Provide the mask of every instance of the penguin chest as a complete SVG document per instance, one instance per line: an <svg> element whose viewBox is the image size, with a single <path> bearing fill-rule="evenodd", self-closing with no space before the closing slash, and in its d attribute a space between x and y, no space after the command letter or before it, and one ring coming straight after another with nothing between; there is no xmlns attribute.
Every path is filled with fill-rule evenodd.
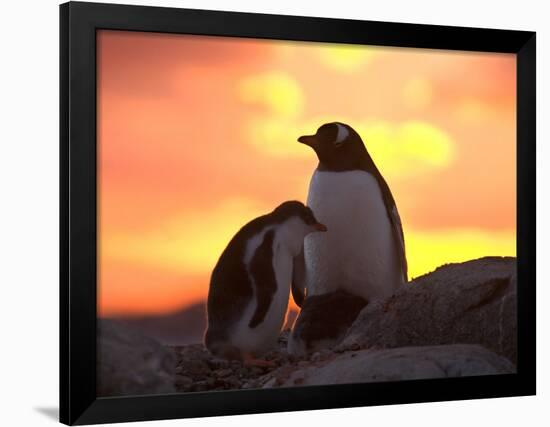
<svg viewBox="0 0 550 427"><path fill-rule="evenodd" d="M312 177L308 197L308 204L314 212L319 221L327 225L328 231L322 234L313 234L306 237L304 244L307 278L308 293L315 295L343 289L367 299L373 299L391 294L400 283L399 261L392 232L391 225L380 188L375 177L365 171L325 172L316 171Z"/></svg>
<svg viewBox="0 0 550 427"><path fill-rule="evenodd" d="M251 328L250 322L256 312L259 302L257 296L258 288L266 285L263 277L251 277L254 289L254 296L251 300L241 320L237 324L233 334L233 343L239 348L246 351L259 353L267 350L275 344L285 321L288 305L292 272L292 257L283 247L276 238L273 244L273 255L272 262L273 270L276 286L274 293L270 296L269 306L261 322Z"/></svg>

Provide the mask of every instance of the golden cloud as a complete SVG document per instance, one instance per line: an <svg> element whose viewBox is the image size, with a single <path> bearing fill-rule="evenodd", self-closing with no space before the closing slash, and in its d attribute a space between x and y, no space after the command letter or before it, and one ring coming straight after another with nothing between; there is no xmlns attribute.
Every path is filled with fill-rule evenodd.
<svg viewBox="0 0 550 427"><path fill-rule="evenodd" d="M360 124L355 128L362 138L373 159L385 174L397 176L422 174L432 170L444 168L451 163L454 155L454 144L451 137L443 130L429 123L420 121L409 121L399 124L381 121L373 121L368 123Z"/></svg>
<svg viewBox="0 0 550 427"><path fill-rule="evenodd" d="M401 124L384 121L355 122L337 119L351 124L361 136L369 152L384 174L392 176L417 175L436 169L444 168L452 162L454 151L454 145L450 136L443 130L426 122L418 121L408 121ZM258 117L248 123L246 139L249 143L264 154L277 157L310 158L312 154L308 148L295 142L300 135L315 133L316 129L324 123L335 121L335 118L322 117L300 122L290 119L280 119L273 117Z"/></svg>
<svg viewBox="0 0 550 427"><path fill-rule="evenodd" d="M341 72L353 72L359 69L372 59L375 49L359 45L324 44L326 45L320 45L316 51L319 59L323 65Z"/></svg>
<svg viewBox="0 0 550 427"><path fill-rule="evenodd" d="M311 151L297 142L297 138L301 135L315 133L316 129L322 124L326 122L330 122L335 120L328 118L318 118L302 122L289 118L280 118L273 116L262 117L257 117L249 122L246 131L246 138L248 143L255 147L258 151L271 156L285 158L311 158Z"/></svg>
<svg viewBox="0 0 550 427"><path fill-rule="evenodd" d="M454 110L454 115L457 120L464 123L473 123L478 124L495 117L497 115L498 111L492 106L479 100L472 98L465 98L458 102Z"/></svg>
<svg viewBox="0 0 550 427"><path fill-rule="evenodd" d="M270 111L283 117L293 117L298 115L302 112L304 105L304 97L300 86L290 75L280 72L272 72L264 74L250 76L243 79L238 87L238 92L241 100L246 103L262 105L268 108Z"/></svg>
<svg viewBox="0 0 550 427"><path fill-rule="evenodd" d="M432 97L432 89L431 85L427 79L415 77L408 80L403 89L402 96L404 105L412 109L421 109L427 107L431 103Z"/></svg>
<svg viewBox="0 0 550 427"><path fill-rule="evenodd" d="M181 272L187 274L209 274L228 243L241 227L252 219L270 211L273 207L263 207L251 200L241 199L228 199L221 202L220 206L209 211L199 210L191 210L187 211L177 218L159 225L149 232L139 233L120 233L104 236L100 247L102 259L107 259L136 264L141 266L157 268L167 271Z"/></svg>

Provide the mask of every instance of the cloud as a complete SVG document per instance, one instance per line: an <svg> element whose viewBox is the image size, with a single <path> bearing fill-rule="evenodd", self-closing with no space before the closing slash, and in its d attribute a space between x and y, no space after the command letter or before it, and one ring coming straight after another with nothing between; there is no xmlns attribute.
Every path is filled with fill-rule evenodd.
<svg viewBox="0 0 550 427"><path fill-rule="evenodd" d="M259 215L269 212L273 207L266 208L251 200L241 199L227 199L222 201L220 205L206 212L202 210L187 210L178 217L156 226L148 232L137 233L129 232L112 233L103 237L101 244L101 258L124 263L131 263L189 275L202 274L210 274L220 255L230 240L243 225Z"/></svg>
<svg viewBox="0 0 550 427"><path fill-rule="evenodd" d="M451 137L443 130L429 123L420 121L407 121L400 124L381 121L373 121L366 123L360 124L355 128L361 136L370 154L384 173L396 176L409 176L424 173L431 170L444 168L451 163L454 155L454 145Z"/></svg>
<svg viewBox="0 0 550 427"><path fill-rule="evenodd" d="M334 121L334 119L328 117L311 119L312 120L302 121L291 118L284 118L273 116L257 116L248 122L245 132L246 134L246 141L259 151L265 155L281 158L304 159L310 159L312 154L310 149L297 142L297 138L301 135L315 133L316 130L322 123Z"/></svg>
<svg viewBox="0 0 550 427"><path fill-rule="evenodd" d="M358 70L371 60L374 54L374 49L360 45L325 44L318 46L317 52L320 62L327 67L340 72L354 72Z"/></svg>
<svg viewBox="0 0 550 427"><path fill-rule="evenodd" d="M315 133L316 129L324 123L339 120L350 124L361 136L369 152L383 173L393 176L408 176L421 174L446 167L452 162L454 155L454 145L451 136L443 130L429 123L420 121L408 121L400 123L378 120L363 122L356 122L335 117L319 117L303 121L291 119L283 119L272 116L259 116L249 122L246 131L247 142L266 155L277 157L292 158L311 158L311 151L295 141L300 135Z"/></svg>
<svg viewBox="0 0 550 427"><path fill-rule="evenodd" d="M499 112L499 108L481 100L471 97L467 97L457 102L454 111L454 115L457 120L462 123L473 124L479 124L491 119L498 119Z"/></svg>
<svg viewBox="0 0 550 427"><path fill-rule="evenodd" d="M259 67L272 57L274 50L262 40L209 36L123 31L99 30L97 39L98 86L109 93L136 99L180 96L188 91L190 81L194 83L201 78L220 79L245 67L249 70Z"/></svg>
<svg viewBox="0 0 550 427"><path fill-rule="evenodd" d="M303 94L300 86L290 75L280 72L272 72L268 73L248 76L241 81L238 87L240 99L245 103L260 105L266 107L272 112L283 117L293 117L299 115L302 111L305 103Z"/></svg>
<svg viewBox="0 0 550 427"><path fill-rule="evenodd" d="M402 94L403 101L404 105L412 109L422 109L428 107L432 100L432 88L430 82L424 78L415 77L410 79L405 83Z"/></svg>

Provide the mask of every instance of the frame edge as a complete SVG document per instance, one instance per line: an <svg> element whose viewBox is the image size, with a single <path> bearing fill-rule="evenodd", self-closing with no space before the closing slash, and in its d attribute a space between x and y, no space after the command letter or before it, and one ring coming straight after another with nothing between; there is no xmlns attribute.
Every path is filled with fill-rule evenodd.
<svg viewBox="0 0 550 427"><path fill-rule="evenodd" d="M60 231L59 242L60 246L59 269L59 277L60 283L59 296L60 300L59 311L60 320L59 329L59 422L66 424L70 423L71 416L70 405L70 376L67 368L70 362L69 341L69 282L68 278L69 268L68 262L69 256L69 181L68 176L69 154L69 81L69 17L70 3L64 3L59 6L59 67L60 71L59 82L59 158L60 162L59 169L60 176L59 187L59 206L60 214L59 223Z"/></svg>
<svg viewBox="0 0 550 427"><path fill-rule="evenodd" d="M522 292L518 292L517 299L518 329L518 372L521 377L521 390L526 395L536 395L536 389L536 166L536 32L531 32L529 37L517 53L517 160L517 239L518 287L522 286Z"/></svg>

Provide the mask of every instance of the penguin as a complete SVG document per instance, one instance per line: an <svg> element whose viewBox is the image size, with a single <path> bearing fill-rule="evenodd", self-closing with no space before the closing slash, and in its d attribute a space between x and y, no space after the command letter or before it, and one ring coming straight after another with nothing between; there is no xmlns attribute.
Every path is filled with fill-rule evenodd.
<svg viewBox="0 0 550 427"><path fill-rule="evenodd" d="M297 141L312 148L315 152L319 161L310 181L307 203L321 222L327 226L329 231L321 239L314 235L305 238L303 252L295 261L295 269L304 271L292 286L297 289L307 289L307 295L320 295L342 290L370 301L390 296L400 286L408 280L404 238L402 225L396 204L389 187L368 152L359 134L349 125L338 122L322 124L314 135L300 136Z"/></svg>
<svg viewBox="0 0 550 427"><path fill-rule="evenodd" d="M256 358L273 347L285 322L293 272L293 260L302 250L305 236L311 233L326 231L326 227L318 222L311 209L297 201L288 201L283 203L270 213L259 217L244 225L231 240L221 255L211 275L207 304L207 328L204 338L204 344L213 355L229 359L239 360L251 365L268 366L269 362Z"/></svg>

